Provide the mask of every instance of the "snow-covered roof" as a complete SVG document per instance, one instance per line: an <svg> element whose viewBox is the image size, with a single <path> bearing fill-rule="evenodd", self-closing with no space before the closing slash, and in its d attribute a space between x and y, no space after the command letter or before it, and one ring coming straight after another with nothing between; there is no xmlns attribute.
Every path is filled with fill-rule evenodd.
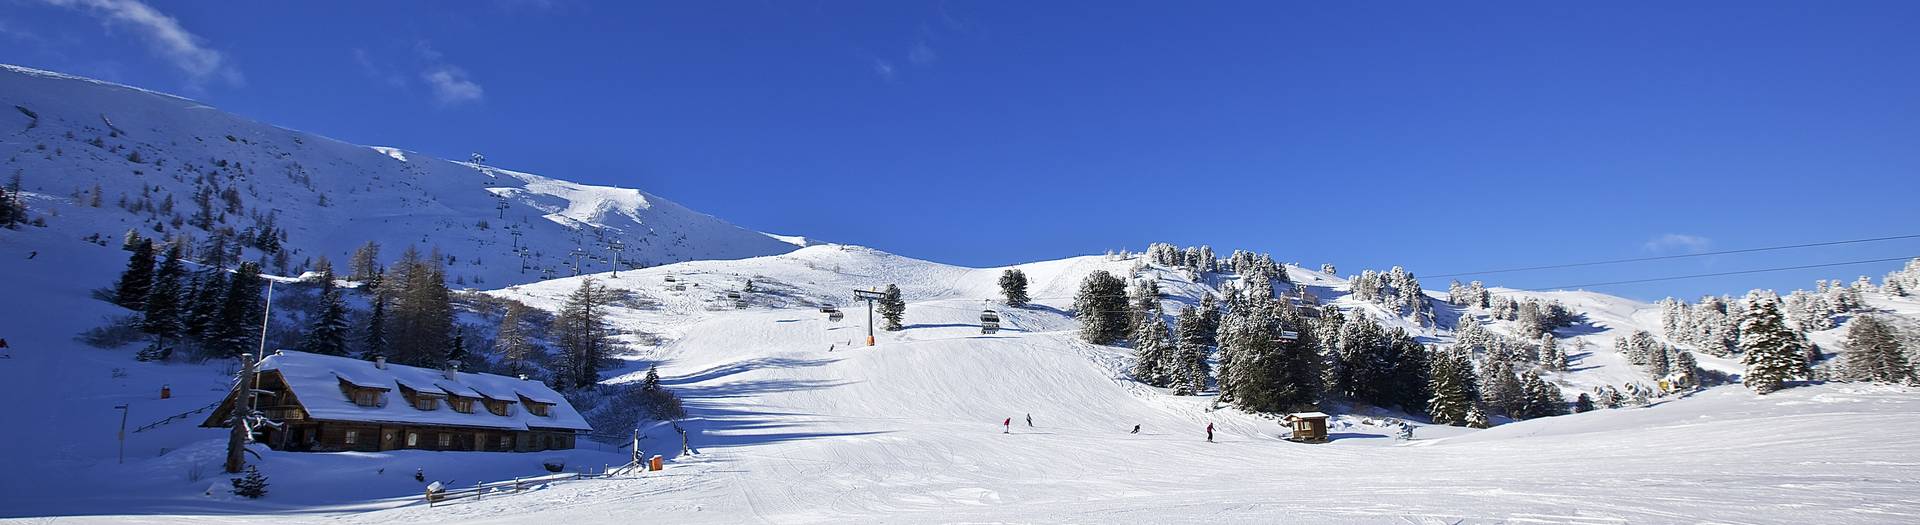
<svg viewBox="0 0 1920 525"><path fill-rule="evenodd" d="M445 371L389 363L380 369L372 362L351 358L282 350L260 362L260 371L274 370L279 373L312 419L377 423L401 423L523 430L535 428L591 430L590 425L561 395L539 382L491 374L457 372L449 379ZM523 409L514 410L510 416L498 416L479 406L470 413L461 413L442 403L436 410L419 410L402 399L389 398L385 406L370 407L358 405L341 392L340 381L361 387L389 389L389 396L399 396L399 385L430 395L454 395L516 401L521 397L554 405L544 417Z"/></svg>
<svg viewBox="0 0 1920 525"><path fill-rule="evenodd" d="M1307 419L1326 418L1331 417L1327 414L1319 412L1303 412L1301 413L1293 413L1288 415L1289 418Z"/></svg>

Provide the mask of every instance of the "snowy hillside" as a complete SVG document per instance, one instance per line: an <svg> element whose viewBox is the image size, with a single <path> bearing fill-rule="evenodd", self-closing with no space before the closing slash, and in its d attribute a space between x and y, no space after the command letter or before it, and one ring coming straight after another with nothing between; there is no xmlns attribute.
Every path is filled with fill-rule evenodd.
<svg viewBox="0 0 1920 525"><path fill-rule="evenodd" d="M129 228L153 238L191 237L199 247L212 231L228 231L238 245L250 245L244 259L266 259L269 272L296 275L316 258L325 256L343 271L352 251L369 240L385 246L388 259L407 245L438 249L449 258L448 279L458 286L493 287L573 274L576 261L584 273L610 269L618 244L623 268L699 259L726 259L782 253L796 248L789 242L735 226L636 189L591 186L485 165L439 159L399 149L360 146L248 120L187 99L49 72L0 64L0 178L20 174L33 206L52 228L78 239L94 234L117 242ZM279 239L285 257L245 241L264 232ZM209 204L204 211L195 197L204 197Z"/></svg>
<svg viewBox="0 0 1920 525"><path fill-rule="evenodd" d="M1905 495L1920 479L1907 443L1920 438L1920 390L1847 382L1806 385L1761 397L1735 384L1658 397L1642 405L1518 421L1496 416L1490 430L1431 424L1419 416L1331 397L1319 409L1332 414L1330 444L1295 444L1275 417L1136 381L1134 349L1083 342L1073 302L1085 279L1097 271L1157 286L1165 314L1269 284L1208 256L1204 272L1135 254L1078 256L995 268L958 267L855 246L745 230L636 190L596 187L393 149L357 146L240 119L177 97L49 73L0 67L0 176L22 172L33 213L48 225L0 230L0 336L12 345L0 363L0 397L16 401L0 437L0 518L57 516L82 521L625 523L637 514L670 523L1013 522L1441 523L1908 522L1920 519L1920 503ZM589 278L615 291L605 319L625 346L603 383L632 384L654 365L688 409L684 420L641 423L641 450L671 459L665 473L574 481L431 508L419 502L426 481L456 486L542 474L547 459L581 468L623 463L626 428L608 428L576 450L531 454L423 451L299 453L252 448L272 487L264 500L236 499L217 470L227 430L197 427L206 407L232 388L229 360L135 362L133 341L96 349L78 337L130 312L91 295L116 278L128 259L117 240L128 229L200 245L217 234L285 276L323 255L342 267L356 247L371 240L387 247L382 263L408 245L440 249L464 304L518 302L553 313ZM1457 306L1412 284L1382 295L1377 272L1353 276L1273 264L1286 277L1271 292L1289 307L1372 321L1438 348L1478 329L1528 346L1524 323L1493 308ZM1566 395L1657 381L1613 343L1641 330L1665 341L1661 306L1593 292L1534 292L1492 288L1489 297L1565 305L1569 319L1551 328L1568 366L1539 372ZM907 306L902 327L864 346L870 320L851 292L898 285ZM299 331L306 317L299 287L282 286L269 330ZM1913 322L1920 300L1874 293L1864 306ZM998 281L1011 268L1025 273L1030 305L1006 306ZM460 311L471 341L489 340L493 312ZM1845 319L1809 337L1830 352L1844 352ZM1700 367L1731 376L1745 370L1736 360L1701 354ZM1000 316L1001 331L983 335L980 315L990 308ZM472 358L498 360L491 345L474 344ZM607 249L617 242L626 248L616 273ZM1403 421L1413 429L1412 440L1395 439ZM126 423L125 462L119 460L122 417Z"/></svg>

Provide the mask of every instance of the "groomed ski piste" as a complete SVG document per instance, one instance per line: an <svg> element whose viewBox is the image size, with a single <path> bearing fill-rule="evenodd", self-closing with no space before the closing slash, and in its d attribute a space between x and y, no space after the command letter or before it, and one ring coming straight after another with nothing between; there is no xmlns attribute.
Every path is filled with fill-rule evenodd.
<svg viewBox="0 0 1920 525"><path fill-rule="evenodd" d="M1129 349L1082 344L1067 310L1080 279L1096 268L1127 276L1138 262L1093 255L1024 265L1035 304L1015 310L997 302L999 269L958 268L851 246L817 245L783 255L731 261L696 261L590 277L631 294L610 319L632 339L643 333L660 344L637 347L612 382L631 381L653 364L688 405L689 455L669 427L650 425L641 448L670 457L666 470L628 477L552 483L530 491L427 507L413 470L454 486L540 474L539 461L557 457L576 465L619 464L628 454L601 443L562 453L511 454L454 452L284 453L263 450L256 463L272 482L268 499L242 500L226 494L218 463L224 431L174 423L130 438L126 464L115 463L116 404L137 406L134 424L217 400L229 381L221 365L148 364L71 341L115 307L86 297L87 289L112 280L118 257L74 251L70 240L30 231L12 237L44 258L0 263L9 276L49 263L72 269L75 280L13 281L14 291L47 301L3 303L15 356L0 363L0 393L25 402L2 431L8 447L0 518L55 516L74 522L385 523L844 523L1058 522L1355 523L1893 523L1920 520L1920 459L1910 446L1920 435L1920 392L1904 387L1839 383L1803 386L1760 397L1734 384L1627 408L1501 424L1485 430L1419 425L1412 441L1400 441L1383 421L1400 415L1363 407L1332 407L1331 444L1292 444L1274 419L1213 406L1211 396L1178 396L1128 380ZM1646 381L1609 348L1611 337L1658 321L1655 306L1598 294L1566 291L1555 295L1589 316L1564 335L1583 344L1569 373L1553 375L1571 397L1588 385ZM904 331L880 331L877 346L865 347L865 309L851 289L898 284L909 301ZM489 291L550 310L585 276ZM1226 276L1195 284L1177 272L1148 267L1173 305L1213 292ZM1292 279L1342 307L1368 308L1343 296L1345 280L1290 266ZM1004 330L983 336L977 318L984 307L1002 313ZM160 409L152 393L164 382L177 394ZM753 280L742 308L725 297ZM817 309L836 304L847 316L834 323ZM1737 371L1731 362L1703 358L1703 366ZM1204 440L1208 423L1216 425L1216 442ZM1910 308L1902 299L1879 308Z"/></svg>

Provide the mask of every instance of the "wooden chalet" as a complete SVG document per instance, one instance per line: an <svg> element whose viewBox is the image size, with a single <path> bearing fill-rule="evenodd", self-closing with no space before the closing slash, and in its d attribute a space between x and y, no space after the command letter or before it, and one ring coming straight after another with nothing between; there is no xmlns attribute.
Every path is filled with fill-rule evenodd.
<svg viewBox="0 0 1920 525"><path fill-rule="evenodd" d="M1329 415L1318 412L1289 413L1283 420L1292 428L1292 434L1287 440L1304 443L1324 443L1328 441L1327 422Z"/></svg>
<svg viewBox="0 0 1920 525"><path fill-rule="evenodd" d="M561 395L540 382L506 376L417 367L294 351L279 351L258 363L259 407L266 416L282 426L262 429L254 438L279 451L379 451L403 449L525 452L574 448L578 437L592 428ZM239 394L235 391L202 423L202 427L225 427Z"/></svg>

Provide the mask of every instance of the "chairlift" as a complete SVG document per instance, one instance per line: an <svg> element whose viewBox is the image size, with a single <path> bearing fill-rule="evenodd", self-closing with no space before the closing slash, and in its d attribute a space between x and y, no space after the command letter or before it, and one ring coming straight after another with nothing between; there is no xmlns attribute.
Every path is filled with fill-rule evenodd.
<svg viewBox="0 0 1920 525"><path fill-rule="evenodd" d="M668 275L664 277L665 282L672 283L678 282L677 281L676 277L672 275Z"/></svg>
<svg viewBox="0 0 1920 525"><path fill-rule="evenodd" d="M686 291L686 283L676 283L672 286L672 290L677 291Z"/></svg>
<svg viewBox="0 0 1920 525"><path fill-rule="evenodd" d="M826 314L829 320L833 322L840 322L844 317L844 313L834 306L823 306L819 309L821 313Z"/></svg>
<svg viewBox="0 0 1920 525"><path fill-rule="evenodd" d="M736 308L744 308L747 306L747 302L743 294L738 291L729 291L726 295L729 300L731 300Z"/></svg>
<svg viewBox="0 0 1920 525"><path fill-rule="evenodd" d="M994 334L1000 329L1000 318L997 312L991 309L987 309L982 311L980 318L981 320L981 330L983 334Z"/></svg>
<svg viewBox="0 0 1920 525"><path fill-rule="evenodd" d="M1282 330L1276 342L1285 342L1296 341L1299 337L1299 333L1294 331L1286 331Z"/></svg>

